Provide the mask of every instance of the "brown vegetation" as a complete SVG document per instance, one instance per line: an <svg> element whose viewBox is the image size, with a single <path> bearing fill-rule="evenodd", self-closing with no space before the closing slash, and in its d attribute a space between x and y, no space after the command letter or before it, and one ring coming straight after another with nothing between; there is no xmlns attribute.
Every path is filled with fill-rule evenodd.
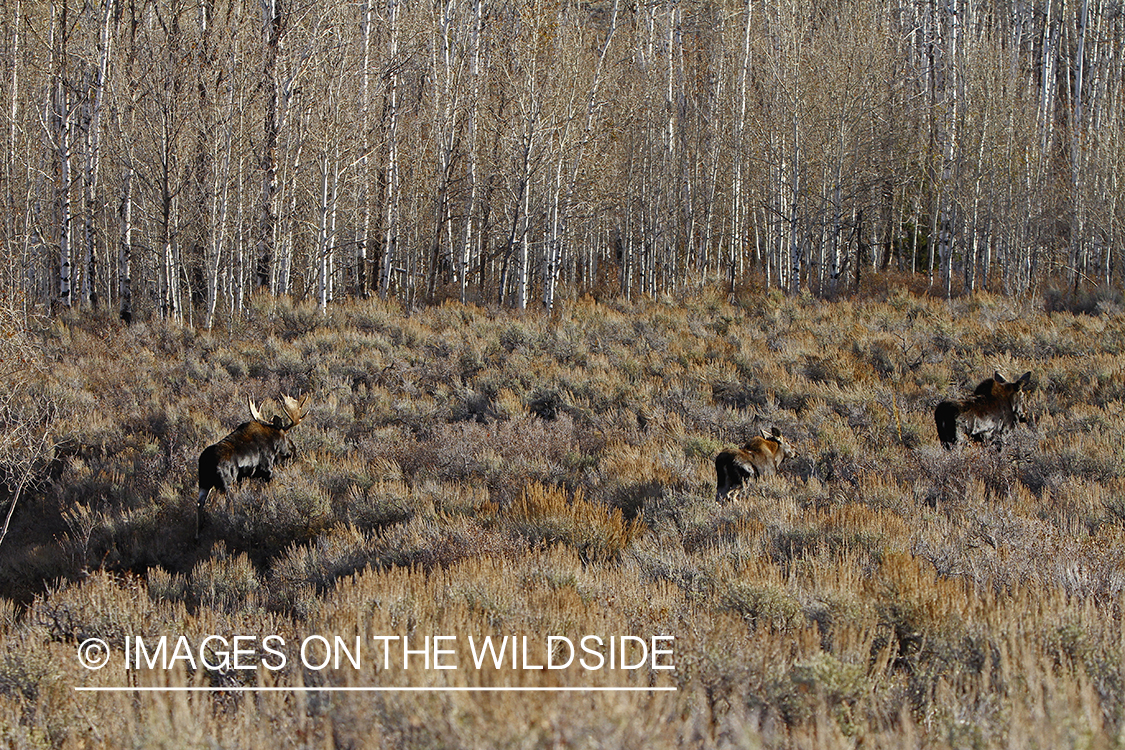
<svg viewBox="0 0 1125 750"><path fill-rule="evenodd" d="M29 371L27 388L54 406L55 467L38 464L0 552L0 737L11 747L233 746L433 747L1114 747L1125 729L1121 596L1125 566L1125 326L1120 315L1043 312L1009 298L980 297L947 303L902 294L825 304L771 293L731 305L707 296L674 304L572 301L550 318L449 304L414 312L376 301L327 309L263 297L246 323L213 332L87 316L18 331L44 365ZM126 637L187 636L408 636L673 635L674 671L395 670L368 658L360 669L224 671L180 664L171 671L121 668ZM195 462L201 449L242 419L247 394L313 393L316 405L293 438L298 455L268 484L253 479L209 503L210 524L194 542ZM931 420L936 402L971 389L981 371L1035 372L1026 400L1035 426L1018 425L999 451L973 444L942 450ZM256 686L674 686L671 693L78 693L75 686L186 685L232 688ZM712 458L726 444L741 444L769 424L801 446L800 455L726 505L716 504ZM80 668L75 649L89 636L105 639L115 657L101 672Z"/></svg>

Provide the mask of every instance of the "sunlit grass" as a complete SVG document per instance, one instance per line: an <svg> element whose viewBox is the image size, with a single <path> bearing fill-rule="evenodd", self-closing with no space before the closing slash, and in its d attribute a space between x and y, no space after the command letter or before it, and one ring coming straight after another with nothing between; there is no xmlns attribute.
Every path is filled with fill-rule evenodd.
<svg viewBox="0 0 1125 750"><path fill-rule="evenodd" d="M803 296L744 296L733 305L712 294L679 305L573 300L551 318L448 304L411 313L378 301L330 309L262 298L249 321L206 334L164 325L56 324L45 333L40 390L59 411L65 452L19 508L0 553L0 736L17 747L268 745L279 731L301 746L328 743L351 746L896 747L1115 747L1125 727L1121 596L1125 588L1125 388L1120 361L1125 335L1122 317L1047 313L1019 300L989 296L948 302L897 294L824 304ZM73 659L78 642L99 636L120 650L126 635L163 633L201 639L208 634L525 636L675 635L674 672L395 671L366 662L362 670L315 672L290 664L275 673L85 671ZM245 397L268 398L311 391L313 411L292 433L298 454L266 484L254 479L208 501L209 524L195 541L196 461L201 450L247 419ZM131 678L145 684L522 685L675 685L677 693L620 696L294 695L169 697L74 694L74 684L126 685ZM993 372L1032 372L1031 425L1019 428L999 451L973 444L945 452L937 443L931 408L942 398L966 393ZM783 430L800 452L776 477L749 484L726 504L715 503L713 456L773 425Z"/></svg>

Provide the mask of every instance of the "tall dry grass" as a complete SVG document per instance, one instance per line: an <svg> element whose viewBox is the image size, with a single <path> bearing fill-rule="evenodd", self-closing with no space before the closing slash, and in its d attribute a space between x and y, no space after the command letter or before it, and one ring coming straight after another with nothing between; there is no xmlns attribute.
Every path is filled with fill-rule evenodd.
<svg viewBox="0 0 1125 750"><path fill-rule="evenodd" d="M158 324L122 328L104 319L60 321L36 333L45 362L34 388L59 406L58 458L18 509L0 555L0 738L13 747L229 746L458 747L1116 747L1125 743L1125 661L1121 598L1125 575L1125 427L1122 317L1044 312L1028 303L990 296L947 303L898 293L828 304L782 295L632 304L574 300L552 318L451 305L411 312L377 302L328 310L264 299L239 327L206 334ZM198 643L208 635L359 637L372 658L377 636L423 637L530 637L533 659L542 659L545 636L674 635L674 670L397 669L367 657L360 668L223 670L178 663L173 670L123 669L125 638L165 634ZM267 399L281 392L313 392L313 412L292 434L300 454L267 484L253 481L209 500L210 523L198 544L194 536L195 464L200 450L246 419L245 398ZM968 390L995 370L1033 373L1032 426L1019 428L1002 449L938 447L931 412L938 400ZM779 426L801 453L779 476L756 483L729 505L714 502L713 455L767 426ZM677 687L675 692L599 693L328 692L78 693L74 686ZM75 659L79 642L105 639L115 654L109 667L88 672Z"/></svg>

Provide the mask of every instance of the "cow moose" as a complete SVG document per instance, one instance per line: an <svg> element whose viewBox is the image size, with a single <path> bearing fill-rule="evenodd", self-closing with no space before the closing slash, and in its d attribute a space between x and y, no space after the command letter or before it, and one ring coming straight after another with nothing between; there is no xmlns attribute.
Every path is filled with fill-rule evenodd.
<svg viewBox="0 0 1125 750"><path fill-rule="evenodd" d="M1004 433L1014 428L1017 422L1028 422L1024 408L1023 396L1031 376L1030 370L1015 381L1008 381L998 372L980 383L972 395L962 399L943 400L935 408L935 418L938 436L944 448L951 450L958 441L959 433L977 442L989 441L998 446Z"/></svg>
<svg viewBox="0 0 1125 750"><path fill-rule="evenodd" d="M782 435L776 426L769 431L761 430L761 436L756 436L740 448L724 450L715 457L716 477L716 500L722 502L731 491L741 486L746 478L769 476L776 474L783 460L797 456L796 450Z"/></svg>
<svg viewBox="0 0 1125 750"><path fill-rule="evenodd" d="M280 415L269 421L265 420L252 399L247 399L252 420L239 425L235 430L218 442L207 447L200 456L198 469L199 491L197 506L197 537L204 522L204 504L212 487L224 493L244 477L259 478L269 481L272 477L275 464L289 459L294 453L294 447L287 432L301 422L307 413L310 394L306 394L297 400L285 394L279 402L288 419L287 424Z"/></svg>

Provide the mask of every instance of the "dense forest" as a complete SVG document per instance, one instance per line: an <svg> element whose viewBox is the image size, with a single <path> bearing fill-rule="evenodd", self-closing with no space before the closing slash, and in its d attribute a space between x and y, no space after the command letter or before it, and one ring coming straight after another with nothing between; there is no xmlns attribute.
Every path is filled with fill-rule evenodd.
<svg viewBox="0 0 1125 750"><path fill-rule="evenodd" d="M1052 278L1077 289L1120 281L1122 219L1122 56L1125 22L1120 3L1103 0L901 0L756 0L712 2L573 2L565 0L378 0L8 0L0 11L0 83L5 111L0 292L13 308L107 307L127 319L161 317L204 327L246 311L255 292L319 301L378 295L414 304L453 298L468 302L551 308L561 293L653 295L704 285L755 283L828 297L858 287L867 273L909 274L943 296L981 289L1019 295Z"/></svg>

